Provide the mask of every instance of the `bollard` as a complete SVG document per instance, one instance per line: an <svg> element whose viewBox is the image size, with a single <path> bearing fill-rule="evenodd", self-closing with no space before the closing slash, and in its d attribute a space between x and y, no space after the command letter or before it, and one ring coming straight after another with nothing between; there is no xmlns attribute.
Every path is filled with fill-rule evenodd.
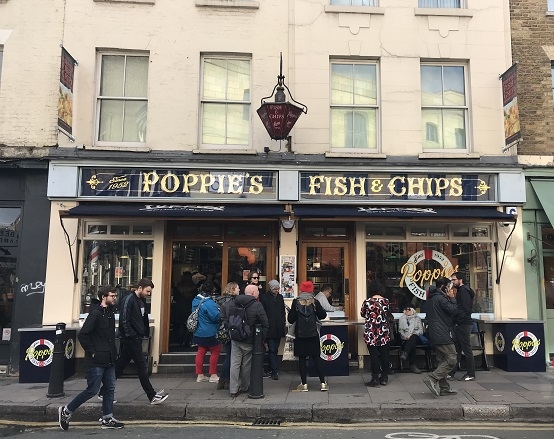
<svg viewBox="0 0 554 439"><path fill-rule="evenodd" d="M64 389L64 351L66 339L66 323L56 323L56 340L54 346L53 358L50 367L50 376L47 397L52 398L62 397L65 396Z"/></svg>
<svg viewBox="0 0 554 439"><path fill-rule="evenodd" d="M263 389L263 366L264 352L262 340L262 328L260 324L256 324L254 328L253 341L253 348L251 366L251 373L248 397L254 399L264 398Z"/></svg>

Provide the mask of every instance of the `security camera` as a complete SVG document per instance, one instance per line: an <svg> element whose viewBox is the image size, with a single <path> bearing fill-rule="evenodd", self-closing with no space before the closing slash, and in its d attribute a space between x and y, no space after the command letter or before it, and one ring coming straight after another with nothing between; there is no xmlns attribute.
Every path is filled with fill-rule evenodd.
<svg viewBox="0 0 554 439"><path fill-rule="evenodd" d="M270 152L270 148L266 146L265 148L264 146L264 153L266 153L266 154Z"/></svg>

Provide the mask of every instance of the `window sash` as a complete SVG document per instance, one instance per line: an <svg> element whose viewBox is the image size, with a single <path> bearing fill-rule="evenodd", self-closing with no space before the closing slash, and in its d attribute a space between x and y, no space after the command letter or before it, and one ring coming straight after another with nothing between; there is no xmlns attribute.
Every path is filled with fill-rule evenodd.
<svg viewBox="0 0 554 439"><path fill-rule="evenodd" d="M418 7L421 8L462 8L462 0L418 0Z"/></svg>
<svg viewBox="0 0 554 439"><path fill-rule="evenodd" d="M554 12L554 0L548 0L547 5L547 11L550 12Z"/></svg>
<svg viewBox="0 0 554 439"><path fill-rule="evenodd" d="M331 0L330 3L331 5L352 6L378 6L378 0Z"/></svg>

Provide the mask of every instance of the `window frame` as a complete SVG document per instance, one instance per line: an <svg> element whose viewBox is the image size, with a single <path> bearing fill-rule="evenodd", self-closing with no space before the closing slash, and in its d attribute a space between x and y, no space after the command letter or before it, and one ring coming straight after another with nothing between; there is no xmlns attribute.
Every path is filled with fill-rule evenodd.
<svg viewBox="0 0 554 439"><path fill-rule="evenodd" d="M362 5L353 5L352 2L357 0L346 0L350 2L350 5L346 5L338 3L333 2L337 0L330 0L329 4L333 6L341 6L346 7L350 6L359 7L379 7L379 0L365 0L366 1L372 4ZM363 1L365 1L364 0L360 0Z"/></svg>
<svg viewBox="0 0 554 439"><path fill-rule="evenodd" d="M1 87L2 80L2 76L3 58L3 47L4 46L0 45L0 85Z"/></svg>
<svg viewBox="0 0 554 439"><path fill-rule="evenodd" d="M340 152L345 153L376 153L380 151L381 147L381 104L380 81L380 65L379 60L360 60L338 59L331 59L329 71L329 147L330 151L336 153ZM332 99L333 70L332 65L375 65L376 97L376 104L366 104L362 105L350 104L333 104ZM375 118L375 147L360 148L350 147L333 147L332 114L334 108L369 109L374 109L376 113Z"/></svg>
<svg viewBox="0 0 554 439"><path fill-rule="evenodd" d="M446 1L452 1L450 0L436 0L438 4L437 6L423 6L419 4L422 0L418 0L418 8L429 9L466 9L467 7L467 1L465 0L459 0L459 5L458 7L446 6L440 6L441 2Z"/></svg>
<svg viewBox="0 0 554 439"><path fill-rule="evenodd" d="M444 92L444 67L462 67L464 70L463 74L464 86L464 95L465 105L424 105L422 96L421 97L421 117L422 123L421 127L422 135L422 151L425 153L434 153L441 152L451 154L466 153L471 151L471 129L470 104L468 72L469 64L465 62L429 62L420 62L420 81L421 79L421 67L428 66L441 67L441 76L442 80L441 87ZM423 127L423 113L425 109L436 109L440 110L449 109L464 109L465 147L461 148L444 148L444 121L441 128L442 136L441 142L443 147L433 148L425 148L425 139L423 136L427 130L427 124ZM421 83L421 96L423 93L423 83ZM457 131L455 136L458 137Z"/></svg>
<svg viewBox="0 0 554 439"><path fill-rule="evenodd" d="M97 66L95 90L95 119L94 138L93 145L99 147L145 147L147 144L148 129L149 77L149 68L147 74L146 97L104 96L100 95L102 76L102 68L103 56L125 56L125 60L129 57L148 57L148 66L150 63L150 53L147 51L107 51L97 51ZM124 102L132 101L141 102L146 102L146 132L144 142L124 141L112 141L114 140L104 141L99 139L100 133L100 125L101 101L106 101L109 100L120 100ZM126 120L123 118L122 123ZM125 69L127 64L125 61Z"/></svg>
<svg viewBox="0 0 554 439"><path fill-rule="evenodd" d="M204 149L231 149L240 150L251 147L252 143L252 123L253 105L252 100L253 94L252 69L252 54L213 53L205 53L201 54L200 63L199 98L198 139L198 144ZM209 59L240 60L249 62L249 101L208 99L204 99L203 95L204 81L204 73L205 61ZM204 143L203 139L204 103L248 105L248 141L244 144L234 144L224 143L220 144L208 143ZM228 126L227 117L227 111L226 109L225 134L225 140L227 141Z"/></svg>

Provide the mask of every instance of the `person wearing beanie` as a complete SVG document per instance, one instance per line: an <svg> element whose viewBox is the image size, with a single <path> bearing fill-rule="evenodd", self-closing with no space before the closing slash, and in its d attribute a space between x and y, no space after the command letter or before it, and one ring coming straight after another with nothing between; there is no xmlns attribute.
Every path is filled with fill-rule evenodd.
<svg viewBox="0 0 554 439"><path fill-rule="evenodd" d="M280 294L281 288L278 280L269 280L269 291L260 294L259 299L262 304L268 318L269 328L266 335L265 342L267 346L268 356L268 369L263 377L270 377L274 380L279 380L278 369L278 351L281 339L285 336L285 310L284 297Z"/></svg>
<svg viewBox="0 0 554 439"><path fill-rule="evenodd" d="M320 391L328 391L329 387L325 379L322 368L320 355L321 349L319 334L319 321L325 318L328 315L319 302L313 297L314 286L311 281L305 281L300 284L300 295L293 300L288 316L288 322L295 325L295 330L294 355L298 357L299 361L299 371L301 379L301 383L295 391L308 392L307 375L307 358L310 357L315 367L321 383Z"/></svg>

